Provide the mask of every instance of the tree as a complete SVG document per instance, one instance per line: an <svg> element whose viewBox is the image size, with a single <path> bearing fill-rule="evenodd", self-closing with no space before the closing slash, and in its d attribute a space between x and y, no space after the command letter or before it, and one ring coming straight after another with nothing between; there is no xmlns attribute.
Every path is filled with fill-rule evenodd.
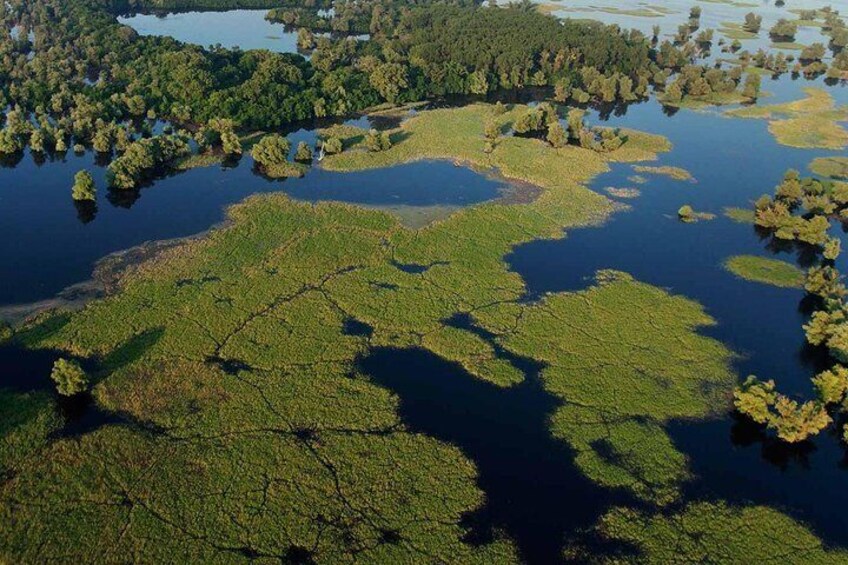
<svg viewBox="0 0 848 565"><path fill-rule="evenodd" d="M817 393L819 400L824 404L837 404L843 401L848 390L848 369L841 365L836 365L829 370L824 371L815 376L812 381Z"/></svg>
<svg viewBox="0 0 848 565"><path fill-rule="evenodd" d="M793 41L797 32L797 23L784 19L779 19L774 26L770 29L769 34L773 39L781 41Z"/></svg>
<svg viewBox="0 0 848 565"><path fill-rule="evenodd" d="M59 394L65 396L71 396L86 391L89 385L88 377L80 366L76 361L59 358L54 363L51 373L51 378L55 383Z"/></svg>
<svg viewBox="0 0 848 565"><path fill-rule="evenodd" d="M340 139L336 137L330 137L323 141L322 146L324 150L328 154L334 154L341 153L343 149L343 145Z"/></svg>
<svg viewBox="0 0 848 565"><path fill-rule="evenodd" d="M821 43L813 43L803 49L799 57L800 60L805 63L810 63L822 60L826 53L826 47Z"/></svg>
<svg viewBox="0 0 848 565"><path fill-rule="evenodd" d="M406 67L399 63L384 63L377 66L371 74L369 78L370 83L386 101L393 103L397 101L400 92L408 87L408 72Z"/></svg>
<svg viewBox="0 0 848 565"><path fill-rule="evenodd" d="M265 135L252 149L251 154L252 158L262 167L271 167L282 164L286 162L291 148L290 142L283 136L276 134Z"/></svg>
<svg viewBox="0 0 848 565"><path fill-rule="evenodd" d="M370 152L378 152L386 150L391 147L391 141L388 132L379 132L375 129L372 128L365 136L365 143Z"/></svg>
<svg viewBox="0 0 848 565"><path fill-rule="evenodd" d="M574 141L578 141L584 129L584 121L585 111L577 108L570 109L566 118L567 122L569 138Z"/></svg>
<svg viewBox="0 0 848 565"><path fill-rule="evenodd" d="M761 84L761 76L755 73L749 73L746 77L742 94L747 98L751 100L756 100L759 96Z"/></svg>
<svg viewBox="0 0 848 565"><path fill-rule="evenodd" d="M242 155L242 147L241 142L237 134L232 131L225 131L221 133L222 152L227 155Z"/></svg>
<svg viewBox="0 0 848 565"><path fill-rule="evenodd" d="M824 245L823 253L823 257L831 261L835 261L839 255L841 251L841 240L838 238L830 238Z"/></svg>
<svg viewBox="0 0 848 565"><path fill-rule="evenodd" d="M299 28L297 32L297 48L304 51L309 51L315 48L316 44L314 35L309 29L303 28Z"/></svg>
<svg viewBox="0 0 848 565"><path fill-rule="evenodd" d="M750 33L757 34L760 30L762 22L762 16L754 14L753 12L748 12L745 17L745 21L743 25L744 30Z"/></svg>
<svg viewBox="0 0 848 565"><path fill-rule="evenodd" d="M565 147L568 143L568 136L562 125L557 121L549 123L546 139L554 148L560 148Z"/></svg>
<svg viewBox="0 0 848 565"><path fill-rule="evenodd" d="M774 381L771 380L763 382L759 381L754 375L749 375L743 383L734 392L734 405L739 412L747 416L757 423L761 424L765 424L769 421L770 413L770 407L775 401L776 397Z"/></svg>
<svg viewBox="0 0 848 565"><path fill-rule="evenodd" d="M804 286L805 290L812 295L818 296L826 300L841 300L846 294L846 289L839 271L830 265L816 266L809 269L806 276Z"/></svg>
<svg viewBox="0 0 848 565"><path fill-rule="evenodd" d="M695 213L691 205L684 205L679 208L677 214L680 220L687 221L692 221L695 217Z"/></svg>
<svg viewBox="0 0 848 565"><path fill-rule="evenodd" d="M831 418L827 413L824 405L818 402L809 401L800 405L795 401L780 395L775 403L774 408L777 414L769 421L769 426L775 430L779 438L790 443L795 443L803 441L817 434L831 423Z"/></svg>
<svg viewBox="0 0 848 565"><path fill-rule="evenodd" d="M679 81L673 81L665 90L665 95L663 98L664 101L672 103L679 103L683 97L683 93L679 83Z"/></svg>
<svg viewBox="0 0 848 565"><path fill-rule="evenodd" d="M313 159L313 153L311 148L306 142L302 141L298 143L295 153L294 159L299 162L307 163L311 163Z"/></svg>
<svg viewBox="0 0 848 565"><path fill-rule="evenodd" d="M72 188L72 198L76 201L94 201L96 198L96 187L91 173L85 170L82 170L76 173L73 187Z"/></svg>

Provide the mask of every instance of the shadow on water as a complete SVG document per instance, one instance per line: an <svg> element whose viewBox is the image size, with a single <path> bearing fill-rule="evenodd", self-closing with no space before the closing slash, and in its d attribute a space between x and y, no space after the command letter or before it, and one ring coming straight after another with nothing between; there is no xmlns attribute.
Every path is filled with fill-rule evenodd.
<svg viewBox="0 0 848 565"><path fill-rule="evenodd" d="M400 416L411 429L457 446L476 464L479 474L478 485L486 494L485 505L465 517L469 543L486 543L498 530L506 532L516 543L524 560L529 563L555 563L563 560L563 541L595 523L605 508L625 497L599 487L586 478L573 463L573 453L568 446L552 437L549 428L549 417L559 402L543 390L539 375L540 366L525 359L511 357L510 361L525 372L525 381L509 388L502 388L473 377L457 364L446 361L424 350L375 349L359 362L360 369L378 384L400 396Z"/></svg>
<svg viewBox="0 0 848 565"><path fill-rule="evenodd" d="M50 349L30 349L11 342L0 345L0 392L25 393L40 391L54 393L55 407L62 419L64 425L53 434L54 438L78 437L112 424L121 425L149 433L160 433L161 430L126 413L106 409L98 404L89 390L69 397L59 395L55 391L55 384L50 377L54 362L61 357L68 358L67 353ZM96 383L97 375L116 370L140 358L148 348L155 344L162 333L162 329L154 329L135 336L117 348L108 356L102 359L76 359L88 375L93 376Z"/></svg>

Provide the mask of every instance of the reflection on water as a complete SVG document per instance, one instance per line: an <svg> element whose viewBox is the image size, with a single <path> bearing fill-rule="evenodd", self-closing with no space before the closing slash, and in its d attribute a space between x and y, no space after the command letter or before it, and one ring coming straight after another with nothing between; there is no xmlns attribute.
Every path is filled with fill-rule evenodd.
<svg viewBox="0 0 848 565"><path fill-rule="evenodd" d="M107 254L137 245L149 240L183 237L203 231L222 220L226 206L240 201L252 194L282 191L297 199L308 201L333 200L398 211L400 217L413 226L419 226L447 215L460 207L510 194L503 181L446 162L418 162L386 169L344 174L314 168L304 178L275 181L253 174L251 158L245 157L233 166L196 169L158 180L140 191L109 191L105 189L105 170L95 164L90 154L78 156L69 154L62 159L40 165L27 156L14 168L0 169L0 275L5 284L0 285L0 305L18 304L48 298L68 286L88 278L96 261ZM74 173L81 169L90 169L100 190L98 203L74 203L70 196ZM289 136L295 145L300 140L314 141L314 133L302 130Z"/></svg>

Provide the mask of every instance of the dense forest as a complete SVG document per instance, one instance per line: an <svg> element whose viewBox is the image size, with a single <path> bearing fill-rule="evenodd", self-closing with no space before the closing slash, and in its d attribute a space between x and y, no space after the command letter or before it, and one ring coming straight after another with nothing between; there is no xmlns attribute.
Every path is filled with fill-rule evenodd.
<svg viewBox="0 0 848 565"><path fill-rule="evenodd" d="M3 24L0 41L6 71L0 77L0 101L27 114L34 114L48 130L46 138L64 135L89 144L100 120L121 122L137 116L165 117L180 123L203 123L214 117L230 118L245 128L275 128L296 120L333 115L344 115L385 101L402 102L445 94L483 94L497 89L552 84L559 79L580 80L580 70L588 66L600 72L631 74L646 72L652 64L646 39L611 27L573 22L561 26L554 18L523 8L492 9L468 5L407 7L399 11L372 6L375 14L393 13L377 23L373 41L320 38L309 62L299 55L188 46L168 38L141 37L115 20L114 11L129 4L102 0L83 0L71 3L54 0L17 1L1 8ZM199 5L192 0L166 4L181 8ZM9 135L27 136L25 129ZM11 34L14 27L26 33Z"/></svg>
<svg viewBox="0 0 848 565"><path fill-rule="evenodd" d="M4 62L0 76L0 104L11 109L0 134L0 154L15 154L33 141L44 150L96 145L97 151L125 150L141 118L162 118L191 129L215 119L229 119L240 129L273 129L306 119L347 115L385 102L402 103L450 95L486 95L496 91L551 86L557 102L627 102L647 98L652 87L660 90L666 103L678 104L690 97L733 94L743 100L755 100L760 84L743 79L739 68L725 71L696 64L711 42L705 39L665 41L593 22L558 19L542 13L528 2L486 8L471 0L368 1L278 0L267 16L298 30L298 42L311 56L187 45L166 37L144 37L115 20L118 13L135 10L252 7L268 7L266 0L18 0L0 5L0 49ZM367 31L369 38L361 41L347 35ZM312 33L323 30L334 32L328 37Z"/></svg>

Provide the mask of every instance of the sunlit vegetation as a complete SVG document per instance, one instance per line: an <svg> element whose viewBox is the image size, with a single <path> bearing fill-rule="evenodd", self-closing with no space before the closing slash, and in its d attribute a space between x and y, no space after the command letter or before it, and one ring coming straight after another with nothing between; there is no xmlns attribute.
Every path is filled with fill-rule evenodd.
<svg viewBox="0 0 848 565"><path fill-rule="evenodd" d="M577 449L577 465L593 480L659 504L675 500L689 474L685 459L663 430L671 419L707 417L726 403L733 376L727 365L731 355L721 344L696 332L711 321L697 304L618 274L602 273L599 285L578 294L552 294L537 304L523 302L524 282L507 267L503 257L518 243L541 237L561 237L563 229L599 220L611 211L611 202L581 186L611 160L650 159L669 145L662 139L631 132L621 149L603 154L572 145L557 150L538 138L502 138L491 157L482 152L483 120L492 107L482 105L422 113L393 133L393 147L376 153L356 146L324 162L363 167L425 157L451 158L498 168L503 175L538 180L541 196L527 204L484 204L467 208L428 228L408 231L388 214L339 204L305 204L278 195L253 198L231 209L229 225L164 252L123 276L119 292L78 312L39 319L15 333L18 344L30 348L58 348L75 357L99 360L92 393L96 405L140 424L107 425L78 437L34 443L38 455L22 459L23 446L8 457L19 470L1 490L2 534L7 554L25 562L95 554L106 560L129 554L184 560L260 555L339 562L355 552L360 560L403 562L425 555L442 561L481 562L515 561L511 543L498 537L481 545L466 543L462 515L483 504L474 466L458 449L408 431L397 417L397 399L356 372L356 359L372 346L421 347L460 364L474 376L507 388L527 375L496 352L499 347L543 363L542 379L549 394L568 400L552 415L551 432ZM468 315L481 332L458 328L446 322L458 314ZM53 403L41 400L31 412L49 423ZM351 318L372 328L367 334L350 334L344 329ZM504 126L525 108L503 113Z"/></svg>
<svg viewBox="0 0 848 565"><path fill-rule="evenodd" d="M738 277L748 280L772 285L780 287L801 288L804 282L804 273L794 265L785 261L769 258L750 255L740 255L729 258L723 266Z"/></svg>
<svg viewBox="0 0 848 565"><path fill-rule="evenodd" d="M360 145L363 131L349 128L345 133L334 129L335 135L340 135L346 150L323 160L322 166L331 170L346 171L384 167L400 163L429 158L448 159L482 168L496 168L505 177L526 181L544 188L555 188L606 171L608 161L636 161L650 159L658 152L670 150L670 145L666 139L630 130L621 130L628 140L617 149L606 154L571 145L556 149L539 139L515 136L498 138L491 152L485 152L485 123L493 122L504 131L527 112L527 107L518 105L501 114L494 113L494 105L477 104L455 109L435 110L419 113L388 133L394 145L386 151L370 152Z"/></svg>
<svg viewBox="0 0 848 565"><path fill-rule="evenodd" d="M741 24L734 22L723 22L718 30L719 34L720 33L729 39L736 40L742 40L755 39L757 36L756 32L749 31Z"/></svg>
<svg viewBox="0 0 848 565"><path fill-rule="evenodd" d="M817 175L833 179L848 180L848 157L833 156L835 157L820 157L813 160L809 167L812 172Z"/></svg>
<svg viewBox="0 0 848 565"><path fill-rule="evenodd" d="M695 502L687 505L671 514L652 514L629 508L616 509L605 515L597 529L608 539L628 543L638 552L632 561L648 563L667 563L674 562L691 563L708 562L721 563L754 562L761 563L824 564L839 563L848 560L848 554L843 550L829 549L804 525L772 508L761 506L735 506L722 502Z"/></svg>
<svg viewBox="0 0 848 565"><path fill-rule="evenodd" d="M813 399L802 402L790 398L779 392L773 380L763 381L752 375L734 392L734 402L738 411L771 431L780 439L789 443L803 442L827 428L833 421L832 414L848 409L848 371L842 364L848 362L848 307L844 298L848 295L841 273L832 265L841 253L841 240L828 235L831 218L843 216L848 205L848 185L810 178L802 179L797 171L789 170L772 198L764 194L755 204L755 223L778 239L799 242L819 256L821 263L809 268L803 283L804 288L817 304L817 308L804 326L807 341L810 345L825 348L835 362L831 368L818 374L812 379L816 394ZM843 427L843 436L848 442L848 428Z"/></svg>
<svg viewBox="0 0 848 565"><path fill-rule="evenodd" d="M728 115L745 118L769 119L769 130L779 143L793 147L810 148L840 149L848 146L848 131L839 123L848 120L848 108L836 105L830 94L825 90L814 88L804 88L807 98L789 103L748 107L727 111Z"/></svg>
<svg viewBox="0 0 848 565"><path fill-rule="evenodd" d="M687 223L693 223L702 220L711 220L715 218L715 214L704 212L695 211L691 205L685 204L678 209L677 216L680 221Z"/></svg>
<svg viewBox="0 0 848 565"><path fill-rule="evenodd" d="M251 156L264 174L272 178L300 177L305 174L306 168L302 163L289 161L288 157L291 150L291 143L284 137L277 134L270 134L262 137L251 149Z"/></svg>
<svg viewBox="0 0 848 565"><path fill-rule="evenodd" d="M746 208L730 207L726 207L723 211L724 216L737 223L754 224L755 218L755 214L753 210Z"/></svg>
<svg viewBox="0 0 848 565"><path fill-rule="evenodd" d="M111 187L119 189L132 189L158 172L172 166L177 160L190 154L189 146L183 138L175 135L163 135L150 138L143 138L131 143L123 154L112 161L107 170L107 181Z"/></svg>
<svg viewBox="0 0 848 565"><path fill-rule="evenodd" d="M506 333L502 339L507 349L545 362L543 377L548 391L568 401L552 416L552 432L578 449L577 463L588 476L606 486L625 488L640 497L661 505L678 498L680 484L689 476L685 456L676 449L662 428L671 419L707 417L726 403L728 386L734 379L728 367L730 354L721 344L697 334L696 328L714 323L696 303L637 282L620 273L601 273L598 285L584 292L551 296L532 308L489 308L474 316L486 326Z"/></svg>
<svg viewBox="0 0 848 565"><path fill-rule="evenodd" d="M88 379L84 371L76 361L64 359L60 358L55 362L50 376L56 385L57 390L60 395L67 396L71 396L85 391L88 387Z"/></svg>
<svg viewBox="0 0 848 565"><path fill-rule="evenodd" d="M689 181L694 182L695 180L689 171L680 167L668 166L656 166L634 165L633 170L638 173L668 176L674 180L685 181Z"/></svg>
<svg viewBox="0 0 848 565"><path fill-rule="evenodd" d="M92 176L90 172L84 170L76 173L74 180L74 184L72 188L72 198L76 201L94 201L96 198L96 187Z"/></svg>

